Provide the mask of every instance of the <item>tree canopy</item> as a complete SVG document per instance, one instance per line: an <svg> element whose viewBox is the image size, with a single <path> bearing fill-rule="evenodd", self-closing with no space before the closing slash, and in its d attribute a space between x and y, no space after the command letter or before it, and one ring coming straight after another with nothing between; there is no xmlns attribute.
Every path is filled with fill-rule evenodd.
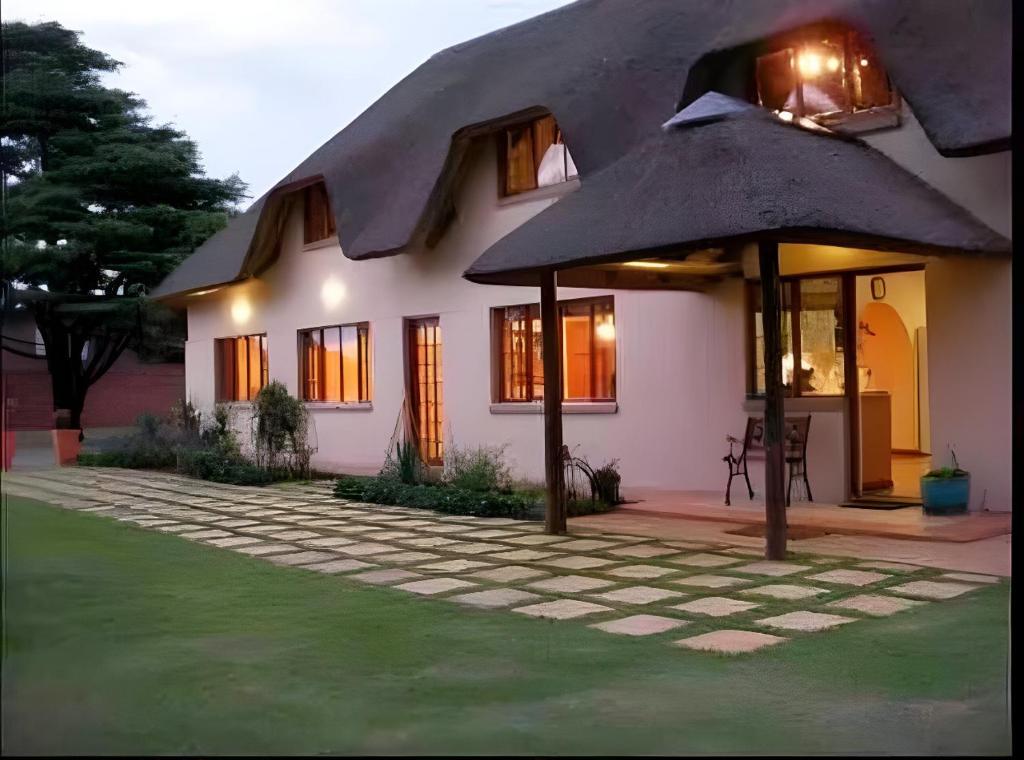
<svg viewBox="0 0 1024 760"><path fill-rule="evenodd" d="M44 342L53 385L55 407L71 409L75 428L87 390L133 341L142 348L160 336L181 342L181 332L168 331L169 318L144 296L204 240L224 226L247 189L236 174L220 180L205 176L198 147L185 133L168 124L154 124L142 98L104 84L101 77L120 68L120 62L83 44L79 33L52 22L33 24L6 21L2 27L4 88L0 122L0 162L4 191L2 272L5 310L21 304L32 311ZM17 352L18 346L5 339L3 348Z"/></svg>

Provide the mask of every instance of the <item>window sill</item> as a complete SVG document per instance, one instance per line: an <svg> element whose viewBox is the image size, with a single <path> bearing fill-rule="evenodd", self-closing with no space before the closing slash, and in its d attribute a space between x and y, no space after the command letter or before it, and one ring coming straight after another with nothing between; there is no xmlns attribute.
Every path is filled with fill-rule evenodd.
<svg viewBox="0 0 1024 760"><path fill-rule="evenodd" d="M845 114L831 118L825 118L820 120L821 125L834 131L846 134L860 134L898 127L901 125L901 117L899 107L891 105Z"/></svg>
<svg viewBox="0 0 1024 760"><path fill-rule="evenodd" d="M310 411L346 412L373 411L373 406L372 402L307 402L303 404Z"/></svg>
<svg viewBox="0 0 1024 760"><path fill-rule="evenodd" d="M617 402L562 402L562 414L612 414L617 413ZM543 414L543 402L500 402L490 404L490 414Z"/></svg>
<svg viewBox="0 0 1024 760"><path fill-rule="evenodd" d="M303 252L317 250L323 248L330 247L338 245L338 240L336 236L334 236L303 245L301 249Z"/></svg>
<svg viewBox="0 0 1024 760"><path fill-rule="evenodd" d="M785 398L783 404L785 413L796 412L842 412L846 407L846 396L824 396L818 397ZM765 405L764 397L749 397L744 400L743 411L753 413L763 413Z"/></svg>
<svg viewBox="0 0 1024 760"><path fill-rule="evenodd" d="M580 181L577 177L560 183L546 186L512 195L499 197L498 202L499 206L513 205L518 203L549 198L556 198L580 188Z"/></svg>

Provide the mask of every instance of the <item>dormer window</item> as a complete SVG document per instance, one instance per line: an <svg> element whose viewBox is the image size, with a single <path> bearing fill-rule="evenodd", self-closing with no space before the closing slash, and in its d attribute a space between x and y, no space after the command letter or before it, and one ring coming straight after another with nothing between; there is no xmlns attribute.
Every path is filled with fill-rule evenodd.
<svg viewBox="0 0 1024 760"><path fill-rule="evenodd" d="M775 40L756 60L756 87L759 104L787 118L807 117L829 127L859 125L862 130L898 124L898 99L892 89L887 75L874 51L856 31L830 25L810 27Z"/></svg>
<svg viewBox="0 0 1024 760"><path fill-rule="evenodd" d="M331 238L336 235L336 227L324 183L319 182L304 188L304 244L307 245Z"/></svg>
<svg viewBox="0 0 1024 760"><path fill-rule="evenodd" d="M576 178L578 173L572 158L563 140L562 133L553 116L549 115L529 122L504 129L499 136L499 168L501 176L501 192L503 196L510 196L548 186L560 184Z"/></svg>

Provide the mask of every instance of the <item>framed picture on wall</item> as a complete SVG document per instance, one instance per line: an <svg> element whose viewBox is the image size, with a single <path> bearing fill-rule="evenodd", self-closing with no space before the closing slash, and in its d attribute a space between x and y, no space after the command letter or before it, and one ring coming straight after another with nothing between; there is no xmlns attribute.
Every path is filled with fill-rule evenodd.
<svg viewBox="0 0 1024 760"><path fill-rule="evenodd" d="M871 293L874 300L880 300L884 298L886 294L885 280L881 277L873 277L870 282Z"/></svg>

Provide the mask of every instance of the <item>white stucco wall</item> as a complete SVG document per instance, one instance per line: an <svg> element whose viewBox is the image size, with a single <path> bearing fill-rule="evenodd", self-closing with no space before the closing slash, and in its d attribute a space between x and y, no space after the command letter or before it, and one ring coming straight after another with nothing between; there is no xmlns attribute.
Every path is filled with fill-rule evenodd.
<svg viewBox="0 0 1024 760"><path fill-rule="evenodd" d="M543 431L541 414L498 414L491 411L490 307L539 301L537 289L474 285L460 276L467 266L492 243L557 199L550 196L502 203L497 196L497 170L492 141L481 140L456 200L457 218L437 247L364 262L349 261L335 244L303 251L300 213L287 224L280 259L258 278L190 300L186 389L194 403L209 409L214 403L214 338L267 332L270 376L298 393L297 329L360 321L371 322L374 395L371 409L311 407L319 446L315 467L362 472L380 467L397 420L405 388L403 318L439 314L442 328L446 444L506 444L509 461L520 476L537 480L543 477ZM743 288L739 279L726 282L707 294L614 291L617 353L617 412L565 414L564 441L595 464L619 458L624 485L722 492L725 480L725 434L742 435L746 415L759 412L758 402L746 402ZM1009 505L1009 263L1000 274L983 267L967 276L974 262L946 260L928 263L933 436L936 441L955 440L961 461L976 472L976 497L987 487L987 506ZM834 502L846 498L849 479L846 399L809 399L787 404L787 415L814 414L808 463L815 499ZM980 173L971 159L945 159L922 149L912 127L886 136L887 148L921 174L933 162L966 162L928 170L945 179L960 170L966 183L990 182L978 195L959 193L980 217L999 217L1005 157L986 162ZM993 440L970 430L971 415L961 418L965 388L956 351L965 348L980 355L972 370L975 399L989 370L1005 373L1005 385L988 397L979 418L997 427ZM959 310L1006 320L983 341L963 336L964 327L952 316ZM799 272L801 256L816 266L839 249L783 254L784 273ZM325 284L345 295L332 307L321 297ZM560 299L611 292L562 288ZM752 462L752 483L763 494L760 462ZM895 254L874 254L879 263L896 261ZM845 251L846 265L857 260L857 252Z"/></svg>

